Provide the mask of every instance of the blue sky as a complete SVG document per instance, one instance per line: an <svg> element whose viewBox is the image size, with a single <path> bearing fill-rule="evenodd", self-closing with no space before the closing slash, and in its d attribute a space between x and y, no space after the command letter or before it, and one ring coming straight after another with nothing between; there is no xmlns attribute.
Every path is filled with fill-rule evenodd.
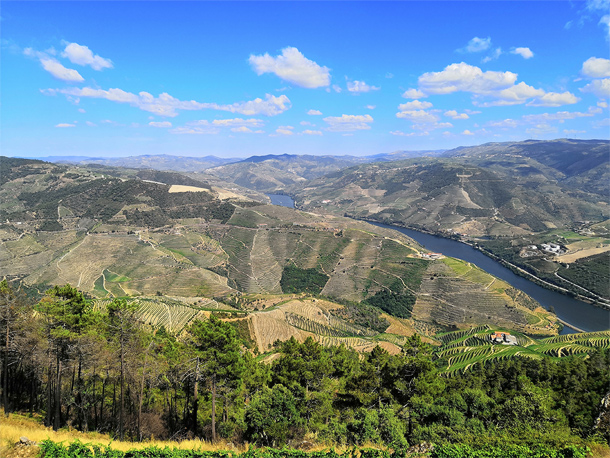
<svg viewBox="0 0 610 458"><path fill-rule="evenodd" d="M564 138L609 138L610 59L609 52L610 1L590 1L302 2L1 2L1 145L3 155L29 157L58 155L121 156L148 154L236 157L265 154L337 154L367 155L402 150L441 149L499 141Z"/></svg>

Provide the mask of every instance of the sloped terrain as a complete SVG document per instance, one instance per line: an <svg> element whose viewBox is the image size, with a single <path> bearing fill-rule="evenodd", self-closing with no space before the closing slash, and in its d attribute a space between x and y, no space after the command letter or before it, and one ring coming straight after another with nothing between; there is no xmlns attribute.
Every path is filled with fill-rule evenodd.
<svg viewBox="0 0 610 458"><path fill-rule="evenodd" d="M541 173L536 179L505 175L492 167L473 165L461 160L419 159L388 163L369 164L347 169L310 182L302 189L293 189L299 208L340 214L386 222L397 222L437 232L448 231L476 236L493 235L505 236L545 231L551 228L564 227L572 221L599 220L607 216L608 208L602 196L573 189L563 188Z"/></svg>
<svg viewBox="0 0 610 458"><path fill-rule="evenodd" d="M70 283L95 297L107 299L122 296L174 296L218 299L236 305L245 293L278 297L289 290L295 294L318 295L346 305L333 319L323 317L300 307L265 309L250 321L261 351L276 340L292 335L313 335L327 343L343 343L359 348L371 347L371 328L379 335L390 325L378 316L383 312L406 319L415 318L410 324L393 323L404 330L427 329L423 326L466 327L486 320L519 330L531 325L540 333L554 334L557 328L538 322L530 302L517 300L509 292L508 286L481 271L456 267L458 261L425 259L419 246L400 233L361 222L235 199L220 200L212 189L199 192L170 192L170 185L131 179L102 177L86 170L59 168L48 163L12 162L9 179L0 189L1 196L11 195L14 205L4 209L5 222L0 225L0 260L3 274L43 291L48 285ZM387 348L400 342L393 337Z"/></svg>
<svg viewBox="0 0 610 458"><path fill-rule="evenodd" d="M519 333L512 334L516 340L516 345L492 344L490 338L493 330L488 326L481 326L467 330L447 333L438 337L443 344L437 348L435 356L444 363L444 374L449 376L465 372L478 364L483 364L488 361L500 360L517 356L535 359L541 359L545 357L558 358L569 356L575 356L584 358L600 349L610 348L610 331L571 334L540 339L535 339Z"/></svg>

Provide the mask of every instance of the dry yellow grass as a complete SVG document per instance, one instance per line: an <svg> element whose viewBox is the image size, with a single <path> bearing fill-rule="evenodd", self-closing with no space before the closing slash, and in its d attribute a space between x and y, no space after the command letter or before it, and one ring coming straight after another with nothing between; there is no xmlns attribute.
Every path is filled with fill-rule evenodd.
<svg viewBox="0 0 610 458"><path fill-rule="evenodd" d="M156 447L162 448L166 447L186 450L209 451L223 451L244 452L248 450L251 445L244 443L239 446L223 441L219 441L214 444L199 439L187 440L181 442L152 440L143 442L115 441L109 435L92 432L85 433L72 429L63 429L56 431L45 427L40 423L40 419L36 419L17 414L11 414L6 418L0 408L0 458L33 458L38 456L39 448L16 445L22 437L27 437L30 441L39 442L49 439L55 442L71 443L77 440L87 444L106 446L111 445L112 449L125 452L129 450ZM314 452L328 449L328 445L319 443L314 435L308 435L304 438L313 446L308 447L308 451ZM334 444L333 448L339 453L344 453L347 447ZM367 444L369 448L380 448L376 445Z"/></svg>
<svg viewBox="0 0 610 458"><path fill-rule="evenodd" d="M600 247L596 248L583 249L579 251L573 253L569 253L565 255L559 256L556 259L557 261L567 263L571 263L579 259L610 251L610 245Z"/></svg>
<svg viewBox="0 0 610 458"><path fill-rule="evenodd" d="M52 428L44 427L38 420L17 414L10 414L6 418L0 409L0 457L4 458L23 457L35 457L38 451L38 447L15 447L21 437L26 437L31 441L39 442L49 439L55 442L63 442L70 443L76 440L86 443L106 446L111 445L113 449L123 451L138 449L154 446L162 448L166 447L193 450L209 451L220 450L245 451L247 448L247 444L241 447L221 441L214 444L199 439L187 440L181 442L152 440L144 442L114 441L109 435L92 432L87 433L65 428L54 432Z"/></svg>
<svg viewBox="0 0 610 458"><path fill-rule="evenodd" d="M191 192L210 192L210 190L208 189L198 187L181 185L172 185L169 190L168 192L170 193Z"/></svg>
<svg viewBox="0 0 610 458"><path fill-rule="evenodd" d="M216 187L212 187L212 190L218 194L218 198L222 200L228 199L232 198L242 200L252 200L241 194L236 193L229 190Z"/></svg>

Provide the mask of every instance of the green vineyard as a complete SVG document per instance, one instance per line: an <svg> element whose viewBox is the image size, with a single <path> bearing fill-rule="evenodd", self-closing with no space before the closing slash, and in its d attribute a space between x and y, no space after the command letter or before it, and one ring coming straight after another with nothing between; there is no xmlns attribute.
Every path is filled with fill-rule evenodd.
<svg viewBox="0 0 610 458"><path fill-rule="evenodd" d="M539 359L544 357L559 358L570 356L576 356L585 357L598 349L610 348L610 331L570 334L537 340L522 334L513 335L516 340L516 345L493 344L490 339L491 329L487 326L481 326L467 330L462 330L445 334L438 337L443 344L435 353L436 358L446 363L443 374L447 376L463 373L476 364L483 364L488 361L497 360L518 356Z"/></svg>

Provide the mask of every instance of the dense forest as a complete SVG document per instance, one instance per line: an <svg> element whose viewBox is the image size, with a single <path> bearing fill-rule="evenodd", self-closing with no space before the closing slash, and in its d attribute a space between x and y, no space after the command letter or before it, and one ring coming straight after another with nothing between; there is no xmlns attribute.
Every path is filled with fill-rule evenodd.
<svg viewBox="0 0 610 458"><path fill-rule="evenodd" d="M84 295L69 285L49 289L40 300L27 299L5 282L0 283L1 376L2 402L5 412L17 411L44 416L46 425L58 429L68 425L79 430L107 432L120 439L143 440L151 437L181 439L194 437L279 447L287 444L296 448L310 442L331 446L372 444L397 450L425 442L446 446L493 447L507 444L561 449L571 444L609 443L610 437L610 418L600 405L610 386L610 350L600 350L587 357L568 357L558 360L514 357L475 366L466 372L441 377L442 359L433 358L431 347L414 334L397 356L377 347L365 356L344 347L325 347L311 340L277 342L273 355L252 356L229 319L224 321L212 313L208 320L194 322L178 336L137 322L134 306L122 299L115 299L103 310L95 310Z"/></svg>

